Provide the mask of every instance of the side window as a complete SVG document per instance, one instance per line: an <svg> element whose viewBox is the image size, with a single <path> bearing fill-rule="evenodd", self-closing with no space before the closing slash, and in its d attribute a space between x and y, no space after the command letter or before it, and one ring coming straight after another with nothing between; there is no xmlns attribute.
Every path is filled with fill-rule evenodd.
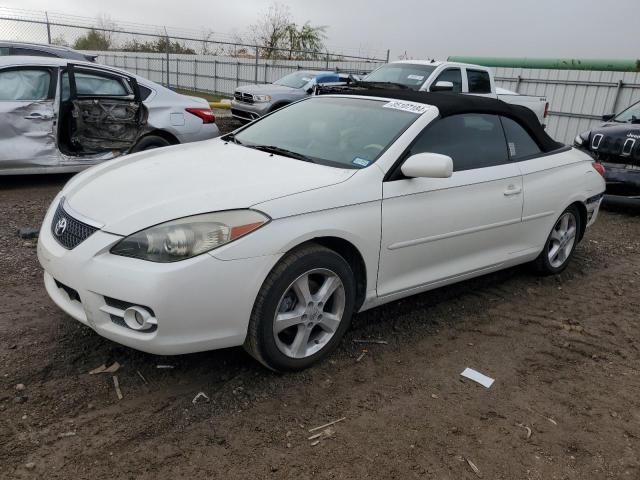
<svg viewBox="0 0 640 480"><path fill-rule="evenodd" d="M16 56L30 56L53 57L57 57L54 54L47 52L35 49L22 48L18 47L13 47L11 55Z"/></svg>
<svg viewBox="0 0 640 480"><path fill-rule="evenodd" d="M15 69L0 71L0 85L3 85L0 89L0 101L32 101L45 100L50 98L50 86L52 81L51 72L46 69L35 69L25 68L23 69Z"/></svg>
<svg viewBox="0 0 640 480"><path fill-rule="evenodd" d="M483 114L460 114L437 120L422 132L415 143L411 148L411 154L428 152L449 155L453 160L454 172L487 167L509 163L509 158L503 130L498 116Z"/></svg>
<svg viewBox="0 0 640 480"><path fill-rule="evenodd" d="M151 95L152 91L152 90L148 88L141 85L139 85L139 87L141 99L143 101L147 100L147 98Z"/></svg>
<svg viewBox="0 0 640 480"><path fill-rule="evenodd" d="M10 55L9 47L0 47L0 56L6 56Z"/></svg>
<svg viewBox="0 0 640 480"><path fill-rule="evenodd" d="M125 86L124 80L120 78L86 72L76 71L74 75L76 82L76 87L78 96L126 96L130 93ZM70 95L69 82L69 77L66 71L62 77L62 100L68 100Z"/></svg>
<svg viewBox="0 0 640 480"><path fill-rule="evenodd" d="M462 78L460 69L456 68L444 70L436 79L432 85L434 85L439 81L448 81L453 83L453 92L458 93L462 93Z"/></svg>
<svg viewBox="0 0 640 480"><path fill-rule="evenodd" d="M541 153L540 149L536 143L522 126L510 118L505 117L501 117L501 119L504 129L511 160L518 160Z"/></svg>
<svg viewBox="0 0 640 480"><path fill-rule="evenodd" d="M473 70L467 69L467 74L469 93L486 94L491 93L491 87L490 76L487 71Z"/></svg>

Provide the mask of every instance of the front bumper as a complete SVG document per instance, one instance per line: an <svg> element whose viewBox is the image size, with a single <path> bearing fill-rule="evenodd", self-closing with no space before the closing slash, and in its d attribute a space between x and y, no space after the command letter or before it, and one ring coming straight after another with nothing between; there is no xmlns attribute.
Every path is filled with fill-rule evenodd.
<svg viewBox="0 0 640 480"><path fill-rule="evenodd" d="M231 101L231 112L233 117L245 121L252 121L268 113L271 107L271 103L254 103L252 104L244 102L239 102L235 99Z"/></svg>
<svg viewBox="0 0 640 480"><path fill-rule="evenodd" d="M69 315L112 341L149 353L167 355L188 353L242 345L245 339L248 323L256 296L265 278L280 256L267 256L228 261L220 260L207 253L185 261L163 264L116 256L109 253L110 248L122 238L102 231L96 232L72 250L65 249L54 239L50 227L52 212L45 219L38 243L38 258L45 271L44 276L45 287L52 300ZM126 326L119 317L126 305L142 306L152 310L157 320L157 328L147 332L133 330Z"/></svg>
<svg viewBox="0 0 640 480"><path fill-rule="evenodd" d="M619 164L604 162L605 170L605 178L607 185L607 189L605 197L607 202L628 203L635 203L640 204L640 167L632 165L623 166Z"/></svg>

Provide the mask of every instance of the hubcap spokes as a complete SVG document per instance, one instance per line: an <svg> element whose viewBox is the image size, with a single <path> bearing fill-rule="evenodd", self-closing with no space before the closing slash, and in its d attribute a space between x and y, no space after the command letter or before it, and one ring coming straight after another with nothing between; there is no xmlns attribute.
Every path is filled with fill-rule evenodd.
<svg viewBox="0 0 640 480"><path fill-rule="evenodd" d="M287 288L278 305L273 324L273 332L277 347L284 354L292 358L305 358L312 355L322 349L330 340L337 330L343 315L345 306L345 292L343 283L335 273L326 269L315 269L305 273L299 277Z"/></svg>
<svg viewBox="0 0 640 480"><path fill-rule="evenodd" d="M577 230L577 225L575 217L572 213L567 212L558 219L550 235L550 241L548 249L548 258L551 265L555 268L559 268L565 263L572 251L575 241Z"/></svg>

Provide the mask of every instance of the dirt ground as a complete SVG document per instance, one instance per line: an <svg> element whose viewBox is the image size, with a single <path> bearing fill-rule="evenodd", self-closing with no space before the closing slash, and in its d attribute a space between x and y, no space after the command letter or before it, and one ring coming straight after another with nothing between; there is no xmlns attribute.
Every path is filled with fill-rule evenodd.
<svg viewBox="0 0 640 480"><path fill-rule="evenodd" d="M19 227L38 226L51 199L67 180L66 176L0 179L0 464L0 478L14 479L281 479L413 479L640 479L640 212L606 211L578 248L573 263L562 276L541 278L520 267L424 294L358 315L341 347L330 360L301 374L277 375L264 369L239 348L177 357L156 357L113 344L65 315L51 303L44 290L33 240L24 240L15 235ZM122 365L117 374L124 399L118 400L110 374L88 375L90 369L116 361ZM459 376L465 367L474 368L497 380L489 390ZM308 429L345 417L316 443ZM362 339L385 340L387 344L353 342ZM202 391L211 401L191 402ZM173 365L173 369L158 369L156 365Z"/></svg>

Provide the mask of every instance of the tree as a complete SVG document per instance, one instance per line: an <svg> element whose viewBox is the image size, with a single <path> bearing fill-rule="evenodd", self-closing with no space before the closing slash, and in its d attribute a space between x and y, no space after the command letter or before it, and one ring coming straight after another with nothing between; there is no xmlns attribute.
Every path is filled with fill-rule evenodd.
<svg viewBox="0 0 640 480"><path fill-rule="evenodd" d="M117 24L107 15L102 14L97 17L96 26L95 28L91 28L86 34L76 39L72 47L79 50L109 50L114 45L114 32L117 28Z"/></svg>
<svg viewBox="0 0 640 480"><path fill-rule="evenodd" d="M86 34L76 39L73 45L73 48L79 50L89 50L98 51L109 50L111 46L111 42L103 32L91 28Z"/></svg>
<svg viewBox="0 0 640 480"><path fill-rule="evenodd" d="M184 45L176 41L172 42L166 37L161 37L153 41L139 42L135 39L127 42L122 46L122 51L133 52L162 53L181 54L196 54L195 50Z"/></svg>
<svg viewBox="0 0 640 480"><path fill-rule="evenodd" d="M324 43L326 26L313 26L308 22L299 27L292 20L290 9L286 6L279 3L274 3L269 8L249 30L248 36L254 44L260 47L262 58L277 58L302 59L313 58L320 52L324 50ZM301 53L300 50L307 50L313 53Z"/></svg>
<svg viewBox="0 0 640 480"><path fill-rule="evenodd" d="M317 58L317 55L324 50L324 43L326 26L312 26L307 22L299 28L295 23L289 24L286 29L286 33L288 41L289 59L310 59Z"/></svg>
<svg viewBox="0 0 640 480"><path fill-rule="evenodd" d="M60 34L51 40L51 44L54 45L60 46L69 47L69 45L64 36L65 35Z"/></svg>

